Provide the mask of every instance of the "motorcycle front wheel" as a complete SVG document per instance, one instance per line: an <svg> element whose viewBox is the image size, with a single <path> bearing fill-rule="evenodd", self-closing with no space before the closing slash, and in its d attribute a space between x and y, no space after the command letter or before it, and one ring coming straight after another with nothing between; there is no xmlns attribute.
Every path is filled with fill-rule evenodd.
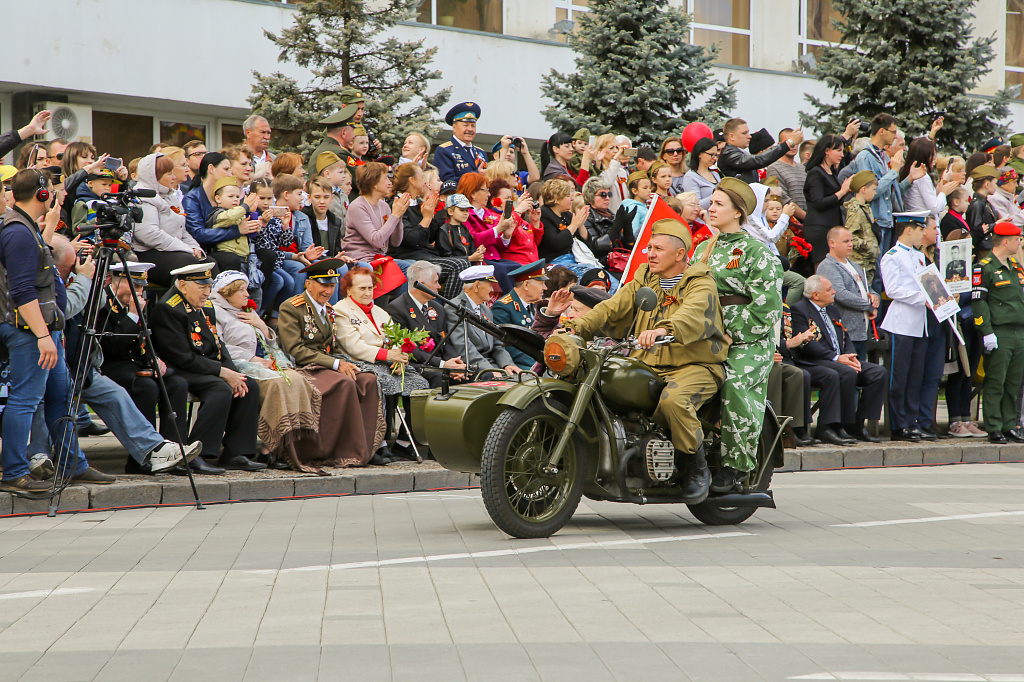
<svg viewBox="0 0 1024 682"><path fill-rule="evenodd" d="M551 454L564 428L564 420L553 414L538 400L523 410L510 407L505 409L494 422L483 447L481 466L481 487L483 500L489 516L502 531L516 538L539 538L551 536L563 527L575 512L582 495L584 469L578 453L576 439L570 439L555 473L545 471Z"/></svg>

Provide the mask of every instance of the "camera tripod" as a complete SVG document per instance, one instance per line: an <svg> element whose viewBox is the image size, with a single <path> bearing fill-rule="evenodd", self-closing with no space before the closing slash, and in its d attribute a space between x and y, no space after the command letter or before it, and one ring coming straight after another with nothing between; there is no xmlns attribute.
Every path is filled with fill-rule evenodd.
<svg viewBox="0 0 1024 682"><path fill-rule="evenodd" d="M127 258L118 246L122 229L115 225L100 225L97 230L101 238L99 246L94 250L96 269L92 285L83 313L82 331L77 348L75 370L72 380L72 398L68 413L60 421L70 420L72 428L63 430L62 440L54 463L55 469L52 488L48 495L50 502L47 516L55 516L62 492L70 483L78 448L71 450L77 439L74 428L82 397L82 391L86 384L91 367L91 358L98 345L100 337L131 336L135 335L104 333L97 330L99 316L107 289L104 285L112 262L116 256L124 269L124 277L130 277ZM138 295L133 284L130 289L135 308L139 315L139 323L153 375L158 385L162 420L169 418L173 426L175 437L195 500L197 509L205 509L200 499L191 468L185 457L183 436L180 432L175 414L158 363L148 324ZM67 443L67 432L72 434L71 443Z"/></svg>

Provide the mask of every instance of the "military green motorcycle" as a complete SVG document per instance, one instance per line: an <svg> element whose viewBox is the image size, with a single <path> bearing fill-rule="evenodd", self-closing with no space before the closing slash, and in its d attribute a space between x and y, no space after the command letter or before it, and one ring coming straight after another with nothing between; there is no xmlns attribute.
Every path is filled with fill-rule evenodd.
<svg viewBox="0 0 1024 682"><path fill-rule="evenodd" d="M451 470L480 474L483 500L490 517L501 530L517 538L548 537L560 530L573 515L583 495L590 499L640 504L684 503L676 453L666 428L652 420L664 382L650 366L625 354L638 347L633 336L622 340L596 339L588 343L570 334L557 334L545 341L527 329L498 326L438 296L468 322L522 350L545 366L545 371L489 380L414 392L412 398L413 431L417 438L429 445L439 464ZM769 486L774 468L783 466L782 427L768 404L757 453L757 466L737 490L721 494L711 493L703 503L687 505L694 517L709 525L739 524L761 507L776 508ZM704 451L713 474L720 462L719 417L720 402L716 396L698 411L705 435ZM637 307L652 311L658 299L653 291L642 287L637 294ZM662 337L657 344L673 343L672 337Z"/></svg>

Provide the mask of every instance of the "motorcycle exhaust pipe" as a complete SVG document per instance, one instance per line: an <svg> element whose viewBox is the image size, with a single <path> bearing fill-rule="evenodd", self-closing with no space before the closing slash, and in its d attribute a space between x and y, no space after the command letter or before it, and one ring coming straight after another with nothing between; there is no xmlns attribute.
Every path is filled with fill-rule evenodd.
<svg viewBox="0 0 1024 682"><path fill-rule="evenodd" d="M705 504L724 508L739 507L748 508L752 507L761 508L771 508L775 510L776 506L771 490L763 492L733 493L716 494L712 493L706 500Z"/></svg>
<svg viewBox="0 0 1024 682"><path fill-rule="evenodd" d="M641 495L637 495L630 490L626 484L628 466L631 459L640 452L640 446L634 446L625 450L622 456L619 469L619 483L628 501L636 504L645 505L648 501L646 497Z"/></svg>

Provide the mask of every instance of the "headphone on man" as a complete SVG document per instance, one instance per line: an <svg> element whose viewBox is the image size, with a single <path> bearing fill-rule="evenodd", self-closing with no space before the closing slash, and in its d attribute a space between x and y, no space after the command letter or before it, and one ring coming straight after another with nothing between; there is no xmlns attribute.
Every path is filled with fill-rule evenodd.
<svg viewBox="0 0 1024 682"><path fill-rule="evenodd" d="M34 169L37 175L38 181L40 185L35 194L35 198L42 203L46 203L50 198L50 192L47 187L48 185L48 181L46 175L41 171L37 169Z"/></svg>

